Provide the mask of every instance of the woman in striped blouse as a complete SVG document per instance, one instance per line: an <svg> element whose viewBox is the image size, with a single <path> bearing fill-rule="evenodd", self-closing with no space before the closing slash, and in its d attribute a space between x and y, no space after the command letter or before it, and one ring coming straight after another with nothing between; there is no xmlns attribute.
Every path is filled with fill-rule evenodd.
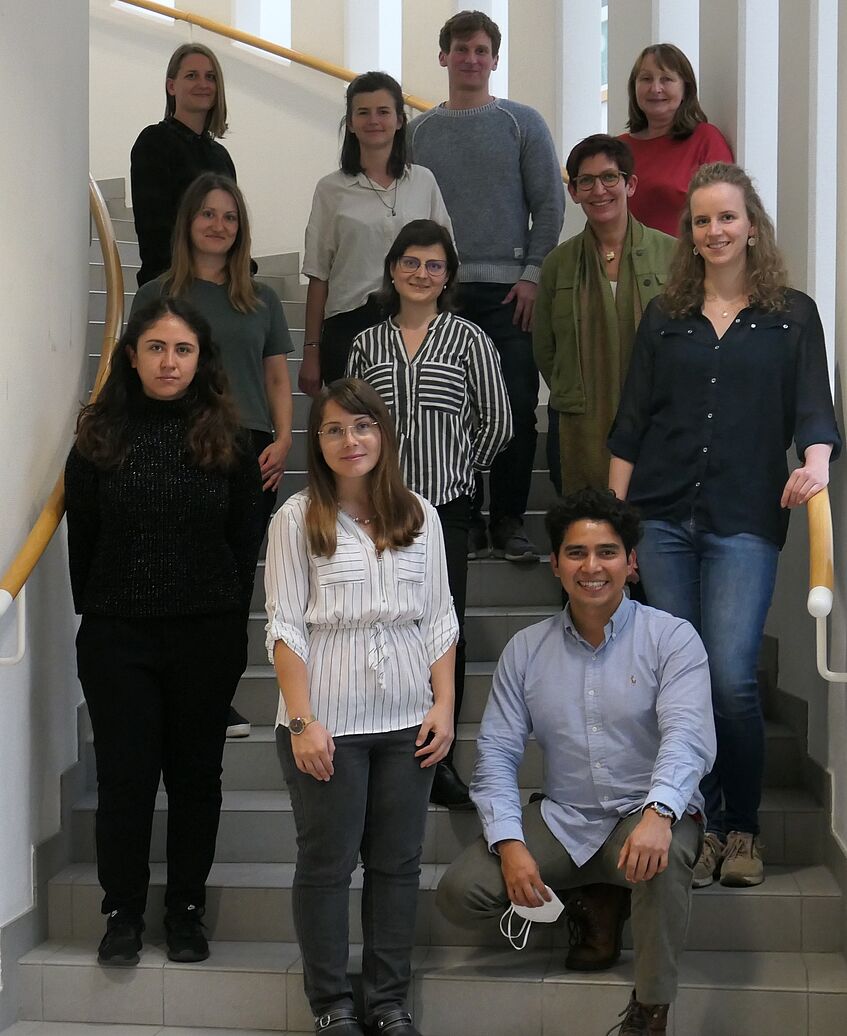
<svg viewBox="0 0 847 1036"><path fill-rule="evenodd" d="M294 915L304 966L304 983L318 1030L334 1036L362 1036L347 975L349 884L360 854L364 866L362 986L368 1030L392 1036L417 1036L406 1008L421 853L432 775L453 739L453 675L457 624L449 590L441 529L432 505L403 486L391 418L377 393L363 382L347 378L323 389L311 408L308 437L309 487L289 499L271 521L266 567L267 645L282 690L276 730L278 752L290 795L299 838L293 894Z"/></svg>
<svg viewBox="0 0 847 1036"><path fill-rule="evenodd" d="M490 339L476 325L451 313L451 289L460 263L449 232L433 220L421 219L407 223L394 241L385 259L382 301L389 319L357 335L348 362L348 374L366 380L378 391L395 418L402 470L407 485L434 505L443 529L449 581L460 629L456 655L454 724L458 719L463 695L465 656L463 634L467 573L467 545L475 471L484 471L512 437L511 411L497 353ZM452 766L452 751L437 768L430 800L453 809L472 809L467 788Z"/></svg>

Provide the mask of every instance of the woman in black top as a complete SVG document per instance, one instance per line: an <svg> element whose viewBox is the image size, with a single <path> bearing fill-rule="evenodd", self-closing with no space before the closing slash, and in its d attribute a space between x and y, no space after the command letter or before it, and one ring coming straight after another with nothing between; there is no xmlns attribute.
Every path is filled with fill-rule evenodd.
<svg viewBox="0 0 847 1036"><path fill-rule="evenodd" d="M166 73L166 104L164 120L143 130L131 150L131 183L133 210L141 261L137 279L139 287L163 273L171 264L171 238L180 201L187 187L203 172L217 173L236 179L235 167L227 150L218 141L227 131L227 110L222 70L214 53L202 44L182 44L171 56Z"/></svg>
<svg viewBox="0 0 847 1036"><path fill-rule="evenodd" d="M98 400L82 410L65 473L70 572L75 608L83 617L77 639L78 672L93 727L98 786L96 829L98 876L104 891L102 911L110 916L97 956L102 965L138 964L149 877L150 834L160 774L168 794L166 928L169 958L192 962L209 956L202 925L206 879L213 860L221 801L221 764L228 708L246 661L246 624L259 544L256 516L261 490L259 470L249 440L243 440L205 320L185 302L164 298L134 314L116 351L110 375Z"/></svg>
<svg viewBox="0 0 847 1036"><path fill-rule="evenodd" d="M746 173L735 165L716 163L702 166L691 181L680 237L666 291L648 305L638 331L626 385L610 437L610 487L639 507L644 518L644 536L638 550L639 567L649 604L690 620L702 635L709 657L718 745L716 766L703 783L708 824L705 846L694 872L694 886L708 885L719 873L723 884L742 887L760 883L764 876L757 835L764 752L763 720L756 675L758 653L774 585L778 554L787 533L788 509L805 503L827 484L829 459L841 449L835 422L821 322L813 299L786 286L787 277L770 221ZM789 475L785 455L793 440L802 465Z"/></svg>

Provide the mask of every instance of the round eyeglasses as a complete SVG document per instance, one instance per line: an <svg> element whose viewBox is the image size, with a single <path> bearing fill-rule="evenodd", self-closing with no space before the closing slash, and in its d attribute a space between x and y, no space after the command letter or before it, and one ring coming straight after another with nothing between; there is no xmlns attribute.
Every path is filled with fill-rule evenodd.
<svg viewBox="0 0 847 1036"><path fill-rule="evenodd" d="M397 264L403 272L412 273L418 270L423 263L418 257L403 255L397 260ZM426 270L430 275L435 277L444 275L447 269L447 264L446 260L431 259L425 261L423 264Z"/></svg>
<svg viewBox="0 0 847 1036"><path fill-rule="evenodd" d="M621 178L626 179L627 174L618 170L608 170L598 174L581 174L575 179L576 190L582 192L587 193L593 189L596 181L599 180L602 186L609 189L614 188L620 182Z"/></svg>
<svg viewBox="0 0 847 1036"><path fill-rule="evenodd" d="M378 422L370 420L362 419L346 426L332 424L318 431L317 435L334 444L341 443L346 437L349 431L358 440L367 438L376 435L379 427Z"/></svg>

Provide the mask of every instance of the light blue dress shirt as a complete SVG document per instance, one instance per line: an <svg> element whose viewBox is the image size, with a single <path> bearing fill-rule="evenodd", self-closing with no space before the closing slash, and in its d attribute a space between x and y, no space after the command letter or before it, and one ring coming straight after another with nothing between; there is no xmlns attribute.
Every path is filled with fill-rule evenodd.
<svg viewBox="0 0 847 1036"><path fill-rule="evenodd" d="M523 839L518 771L529 735L534 734L544 755L543 820L579 867L586 863L605 842L620 819L656 800L672 808L676 816L704 811L699 783L715 761L716 745L707 656L699 636L688 622L624 598L604 629L604 642L596 649L581 637L571 622L570 609L521 631L509 642L500 659L481 726L471 792L490 848L502 839Z"/></svg>

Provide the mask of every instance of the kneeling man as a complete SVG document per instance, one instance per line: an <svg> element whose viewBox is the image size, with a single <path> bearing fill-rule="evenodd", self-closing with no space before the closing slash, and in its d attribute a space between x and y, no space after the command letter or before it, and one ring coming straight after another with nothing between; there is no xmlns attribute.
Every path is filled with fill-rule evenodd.
<svg viewBox="0 0 847 1036"><path fill-rule="evenodd" d="M665 1032L668 1009L676 994L678 967L688 919L693 869L703 837L703 800L698 784L713 764L716 748L707 657L699 637L688 622L629 600L623 588L634 567L639 525L636 511L606 491L586 489L569 495L547 514L552 568L570 597L564 612L521 631L508 644L498 664L481 727L471 794L483 824L483 835L454 861L439 884L438 905L446 916L459 924L503 914L509 903L532 908L551 898L548 888L563 889L599 882L631 887L636 984L620 1029L621 1036ZM543 797L521 809L518 771L530 733L537 739L545 757Z"/></svg>

